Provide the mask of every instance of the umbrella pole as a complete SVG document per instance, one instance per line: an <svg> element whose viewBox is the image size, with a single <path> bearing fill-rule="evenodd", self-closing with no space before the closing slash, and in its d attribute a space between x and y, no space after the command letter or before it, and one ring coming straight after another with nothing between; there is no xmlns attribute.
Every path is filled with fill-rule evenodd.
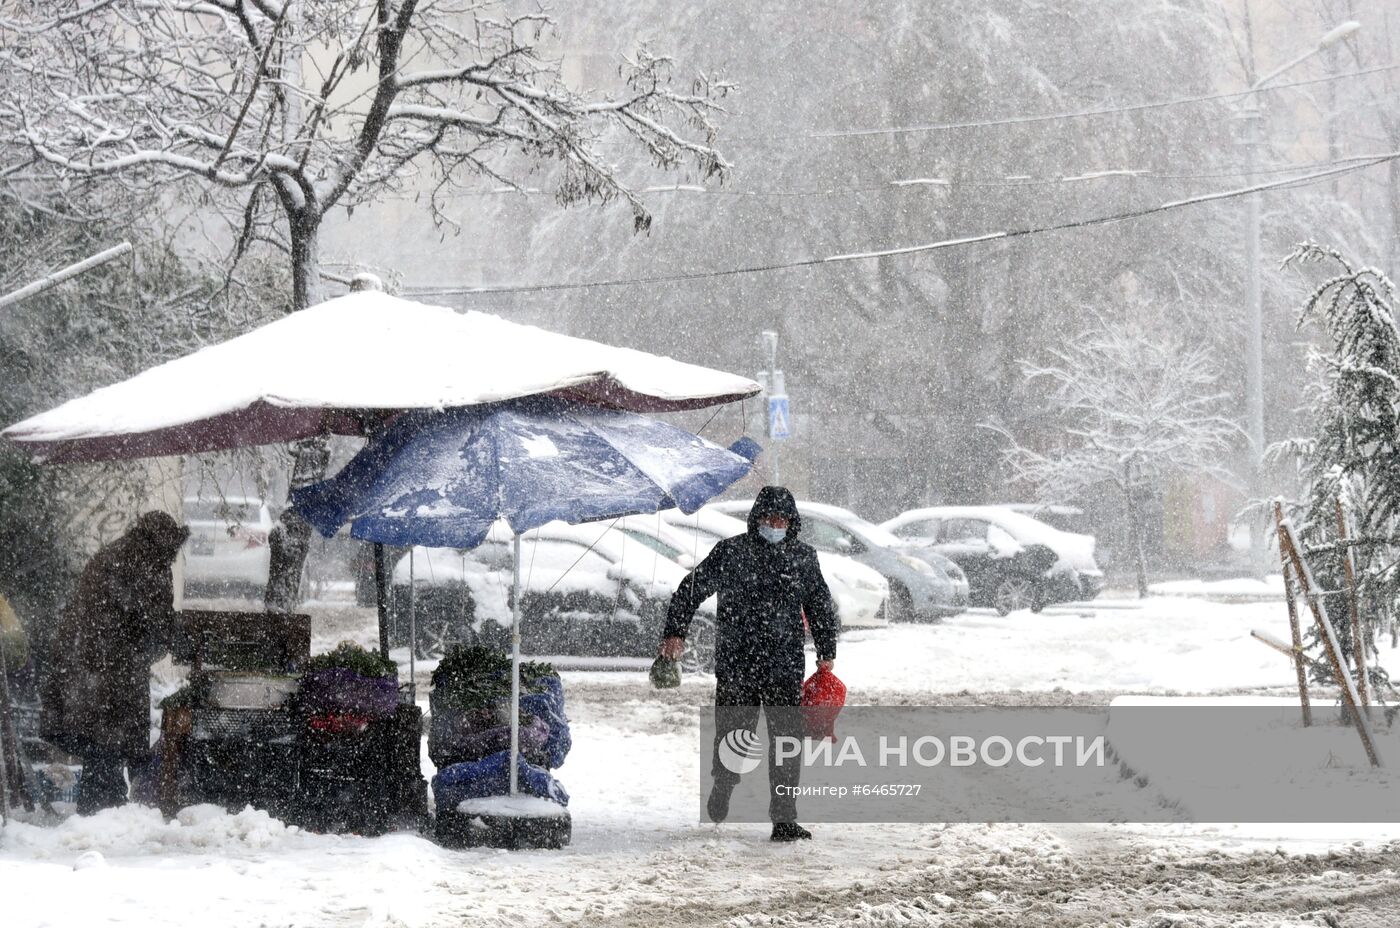
<svg viewBox="0 0 1400 928"><path fill-rule="evenodd" d="M381 654L384 658L389 659L388 598L388 587L383 543L375 542L373 548L376 606L378 618L379 643Z"/></svg>
<svg viewBox="0 0 1400 928"><path fill-rule="evenodd" d="M512 618L512 633L511 638L512 652L510 724L510 794L515 795L518 791L520 677L520 646L521 642L520 625L522 591L520 582L521 570L521 536L517 532L514 536Z"/></svg>
<svg viewBox="0 0 1400 928"><path fill-rule="evenodd" d="M410 671L409 688L410 696L416 701L416 666L415 659L417 642L416 635L416 588L415 577L414 548L410 545L409 554L409 655L409 665Z"/></svg>

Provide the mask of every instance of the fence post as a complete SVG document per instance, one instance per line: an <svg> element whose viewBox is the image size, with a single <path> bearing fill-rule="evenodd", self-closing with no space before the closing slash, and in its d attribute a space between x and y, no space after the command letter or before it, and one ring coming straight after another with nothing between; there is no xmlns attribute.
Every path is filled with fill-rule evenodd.
<svg viewBox="0 0 1400 928"><path fill-rule="evenodd" d="M1362 710L1354 683L1348 670L1342 659L1335 631L1311 574L1296 545L1290 523L1285 519L1279 524L1279 541L1281 549L1289 559L1299 580L1300 585L1321 633L1333 672L1342 686L1343 700L1355 721L1356 728L1371 765L1378 768L1383 766L1370 727L1368 715Z"/></svg>
<svg viewBox="0 0 1400 928"><path fill-rule="evenodd" d="M1335 499L1337 525L1339 542L1342 546L1344 574L1346 579L1357 676L1357 687L1362 706L1369 706L1369 700L1365 653L1366 641L1362 634L1362 629L1359 614L1359 602L1352 548L1349 543L1349 536L1345 514L1341 499Z"/></svg>
<svg viewBox="0 0 1400 928"><path fill-rule="evenodd" d="M1274 505L1276 524L1276 533L1280 540L1280 552L1286 601L1288 610L1292 644L1292 650L1300 698L1303 723L1305 727L1311 727L1312 717L1308 687L1306 669L1296 603L1293 590L1292 571L1281 541L1282 536L1283 514L1281 502L1275 501Z"/></svg>

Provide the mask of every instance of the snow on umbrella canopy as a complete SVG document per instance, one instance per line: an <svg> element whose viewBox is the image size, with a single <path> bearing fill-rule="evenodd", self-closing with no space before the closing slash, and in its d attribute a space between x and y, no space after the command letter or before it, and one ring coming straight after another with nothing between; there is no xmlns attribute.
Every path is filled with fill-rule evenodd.
<svg viewBox="0 0 1400 928"><path fill-rule="evenodd" d="M557 519L573 523L674 508L690 514L747 473L759 449L751 439L739 439L731 451L675 426L645 416L534 396L504 403L435 412L407 412L369 443L335 477L292 493L296 510L327 538L348 520L353 537L389 544L468 548L482 543L495 520L503 518L517 534Z"/></svg>
<svg viewBox="0 0 1400 928"><path fill-rule="evenodd" d="M173 360L9 426L0 434L32 455L54 463L117 460L208 451L288 441L326 433L367 436L406 410L441 410L540 394L638 412L694 410L756 395L760 386L747 378L638 351L556 333L477 312L460 313L375 292L357 292L285 316L242 335Z"/></svg>

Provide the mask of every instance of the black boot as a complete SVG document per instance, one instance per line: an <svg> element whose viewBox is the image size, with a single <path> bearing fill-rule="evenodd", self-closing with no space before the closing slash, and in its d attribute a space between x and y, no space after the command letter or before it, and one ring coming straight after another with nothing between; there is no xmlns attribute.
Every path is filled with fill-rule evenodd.
<svg viewBox="0 0 1400 928"><path fill-rule="evenodd" d="M790 822L780 822L773 825L771 840L775 842L790 842L812 838L811 832L796 823Z"/></svg>
<svg viewBox="0 0 1400 928"><path fill-rule="evenodd" d="M727 818L733 786L715 782L708 798L706 808L710 819L716 823L721 823Z"/></svg>

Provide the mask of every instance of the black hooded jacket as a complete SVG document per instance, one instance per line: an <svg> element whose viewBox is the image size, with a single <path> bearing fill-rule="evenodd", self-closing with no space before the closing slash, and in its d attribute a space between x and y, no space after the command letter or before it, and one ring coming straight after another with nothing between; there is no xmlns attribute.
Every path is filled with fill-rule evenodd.
<svg viewBox="0 0 1400 928"><path fill-rule="evenodd" d="M770 486L762 488L749 515L745 534L722 540L679 585L670 602L664 636L684 637L699 603L718 593L716 656L717 681L780 682L801 681L805 664L803 610L820 660L834 660L839 622L814 549L797 539L801 525L794 498L786 488ZM776 544L764 540L757 530L761 517L777 512L790 520L786 537Z"/></svg>

